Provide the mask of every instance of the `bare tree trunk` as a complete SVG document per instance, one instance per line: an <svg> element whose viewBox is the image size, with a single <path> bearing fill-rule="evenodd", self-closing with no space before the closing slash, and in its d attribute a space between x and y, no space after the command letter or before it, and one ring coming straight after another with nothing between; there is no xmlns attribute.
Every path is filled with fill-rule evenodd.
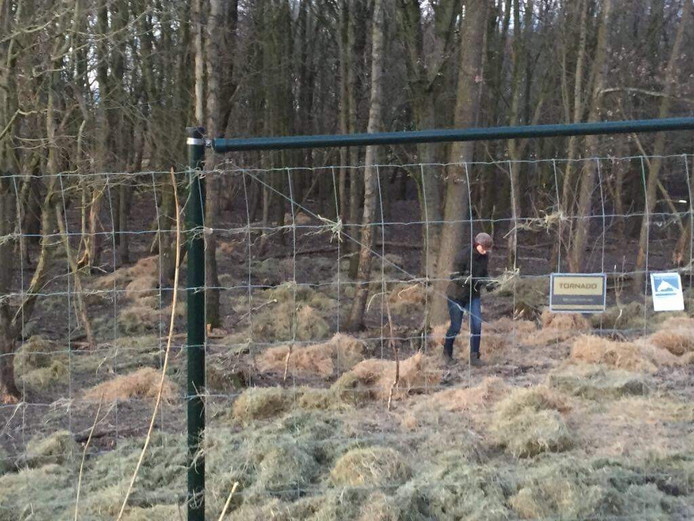
<svg viewBox="0 0 694 521"><path fill-rule="evenodd" d="M489 0L469 0L464 3L466 8L463 31L461 38L460 63L457 88L454 127L461 128L474 126L477 118L482 72L482 56L484 52L485 23L489 5ZM434 285L435 297L432 308L432 323L439 323L445 320L446 314L445 292L456 254L466 241L465 226L455 221L466 220L469 216L469 187L464 166L452 165L447 168L447 178L444 211L444 224L442 228L441 243L437 264L437 279ZM449 162L465 164L473 160L473 144L469 142L456 142L451 147ZM472 231L468 223L468 234Z"/></svg>
<svg viewBox="0 0 694 521"><path fill-rule="evenodd" d="M582 268L583 259L590 229L590 219L592 203L592 196L595 188L597 168L595 161L588 161L585 166L584 174L581 178L576 227L572 243L572 248L569 254L569 269L573 272L579 272ZM602 4L602 17L598 33L594 60L591 75L593 79L588 122L598 121L603 94L606 56L608 43L607 34L612 0L605 0ZM598 136L586 136L586 144L589 155L593 157L598 155Z"/></svg>
<svg viewBox="0 0 694 521"><path fill-rule="evenodd" d="M639 248L637 256L635 269L636 273L634 286L638 292L643 284L645 274L640 272L646 267L649 231L651 216L655 208L656 200L656 195L659 179L659 175L662 164L662 156L665 146L665 132L657 132L653 152L654 157L650 160L646 191L646 208L641 227L639 242ZM692 1L686 0L683 8L681 17L665 73L663 95L661 99L658 114L658 118L666 118L669 113L672 93L674 89L678 71L676 67L684 37L685 28L689 22L689 18L692 8Z"/></svg>
<svg viewBox="0 0 694 521"><path fill-rule="evenodd" d="M369 145L366 149L365 172L364 210L362 222L361 243L357 284L357 288L346 326L347 330L355 331L364 327L364 313L368 295L375 227L371 225L375 222L377 203L378 176L377 159L377 148ZM382 127L382 116L383 90L382 79L384 56L384 12L382 0L374 0L374 7L372 33L372 68L370 106L368 132L373 133L380 131Z"/></svg>
<svg viewBox="0 0 694 521"><path fill-rule="evenodd" d="M8 301L4 300L0 305L0 403L6 403L15 401L21 395L15 384L14 369L14 354L16 347L15 338L12 328L12 317ZM16 215L14 207L15 195L8 182L2 181L0 185L0 236L5 237L13 232ZM0 242L0 264L5 267L14 265L12 241L4 240ZM12 270L3 268L0 272L0 295L5 295L10 292L10 286L12 279Z"/></svg>
<svg viewBox="0 0 694 521"><path fill-rule="evenodd" d="M223 53L232 51L221 47L221 43L229 39L224 37L223 32L227 26L224 14L224 2L220 0L210 0L210 12L207 26L208 32L205 42L208 87L207 98L208 131L212 137L222 137L224 132L222 118L225 111L222 105L221 94L224 80L221 60ZM206 274L206 284L208 288L206 295L206 320L209 328L219 328L222 324L220 304L220 286L216 256L217 242L216 232L205 234L206 246L205 252ZM219 163L217 156L213 152L208 168L214 172L206 177L206 209L205 226L213 231L219 218L220 206L220 178L214 171Z"/></svg>

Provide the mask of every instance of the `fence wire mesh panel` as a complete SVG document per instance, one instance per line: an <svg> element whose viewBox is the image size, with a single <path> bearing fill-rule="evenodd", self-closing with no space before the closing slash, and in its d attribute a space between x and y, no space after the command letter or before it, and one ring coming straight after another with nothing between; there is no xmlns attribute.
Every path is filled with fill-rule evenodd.
<svg viewBox="0 0 694 521"><path fill-rule="evenodd" d="M189 193L186 172L148 172L3 178L1 258L3 403L0 407L0 519L186 519L186 276L184 259L188 237L203 235L207 250L205 403L206 519L424 520L473 519L597 520L690 519L694 516L694 406L691 382L694 357L692 155L428 164L341 165L309 168L261 168L241 166L240 157L205 171L208 211L203 229L186 230L182 217ZM578 314L548 312L551 273L605 273L607 309L602 313ZM443 356L443 345L451 333L447 294L459 283L481 287L481 312L465 313L450 361ZM493 236L488 278L451 280L454 255L471 246L480 231ZM653 312L649 273L679 271L684 292L685 312ZM470 330L481 320L481 364L470 353ZM460 185L462 198L441 203L448 183Z"/></svg>

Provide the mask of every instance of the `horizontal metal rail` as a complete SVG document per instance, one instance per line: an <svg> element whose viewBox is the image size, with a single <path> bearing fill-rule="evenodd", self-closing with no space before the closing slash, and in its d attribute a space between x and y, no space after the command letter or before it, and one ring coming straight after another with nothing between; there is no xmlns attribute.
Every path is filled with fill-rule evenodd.
<svg viewBox="0 0 694 521"><path fill-rule="evenodd" d="M377 145L386 145L465 141L493 140L517 138L541 138L561 136L610 134L621 133L694 130L694 117L660 119L564 124L558 124L459 129L446 129L377 133L365 133L341 135L317 135L227 139L219 138L209 140L208 144L218 153L240 151L338 147Z"/></svg>

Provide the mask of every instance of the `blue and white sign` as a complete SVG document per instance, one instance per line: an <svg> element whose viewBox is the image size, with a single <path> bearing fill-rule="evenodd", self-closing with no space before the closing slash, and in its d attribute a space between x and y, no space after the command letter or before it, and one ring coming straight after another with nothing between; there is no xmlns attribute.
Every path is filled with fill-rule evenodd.
<svg viewBox="0 0 694 521"><path fill-rule="evenodd" d="M684 305L681 279L679 273L675 272L669 272L665 273L650 273L654 308L654 311L680 311L684 310Z"/></svg>

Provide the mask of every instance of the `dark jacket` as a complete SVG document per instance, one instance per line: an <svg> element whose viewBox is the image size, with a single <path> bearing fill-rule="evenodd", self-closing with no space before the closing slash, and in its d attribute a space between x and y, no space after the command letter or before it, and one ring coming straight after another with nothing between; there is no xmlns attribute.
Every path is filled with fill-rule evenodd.
<svg viewBox="0 0 694 521"><path fill-rule="evenodd" d="M488 255L483 255L478 252L476 248L471 247L467 247L458 254L454 262L453 272L446 293L449 298L456 300L465 302L474 297L479 297L481 288L487 286L489 282L488 277Z"/></svg>

